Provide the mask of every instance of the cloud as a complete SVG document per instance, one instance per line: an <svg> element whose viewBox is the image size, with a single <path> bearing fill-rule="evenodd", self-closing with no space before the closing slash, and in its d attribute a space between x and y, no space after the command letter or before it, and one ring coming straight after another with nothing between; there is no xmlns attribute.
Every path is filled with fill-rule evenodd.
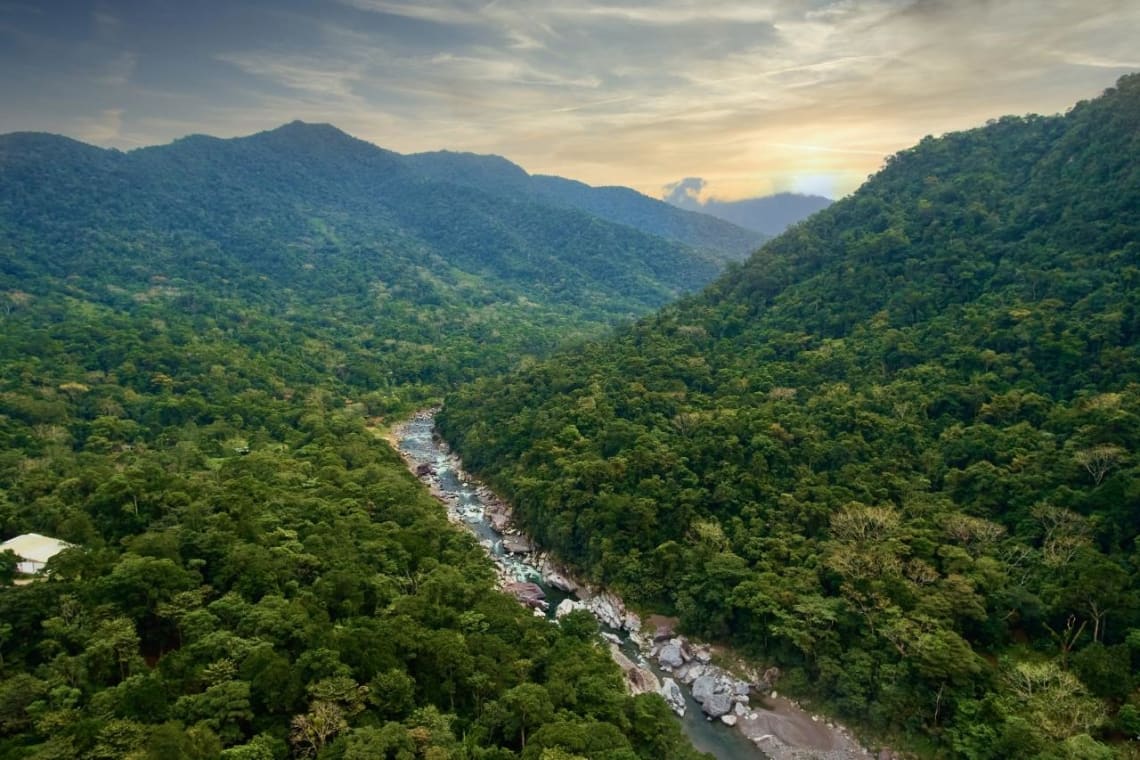
<svg viewBox="0 0 1140 760"><path fill-rule="evenodd" d="M123 122L123 109L112 108L104 110L93 116L81 117L74 122L73 135L86 142L98 144L112 144L117 142L121 139Z"/></svg>
<svg viewBox="0 0 1140 760"><path fill-rule="evenodd" d="M700 196L707 183L702 177L687 177L679 181L668 184L662 188L662 199L668 203L684 208L695 210L699 210L703 204L700 200Z"/></svg>
<svg viewBox="0 0 1140 760"><path fill-rule="evenodd" d="M215 56L217 60L231 64L247 73L268 79L288 88L331 98L356 99L353 88L362 76L359 65L348 61L302 59L296 56L253 53L222 53Z"/></svg>
<svg viewBox="0 0 1140 760"><path fill-rule="evenodd" d="M123 87L129 84L138 62L138 57L134 52L124 51L115 55L103 65L101 73L97 74L94 80L97 84L112 87Z"/></svg>
<svg viewBox="0 0 1140 760"><path fill-rule="evenodd" d="M852 190L889 155L926 135L974 126L1006 113L1054 113L1097 93L1137 65L1134 30L1140 25L1140 4L1116 0L798 0L437 0L340 0L315 7L305 0L251 0L235 5L216 0L156 6L117 0L89 0L52 14L10 11L0 3L0 66L17 74L0 80L0 129L38 128L71 133L82 118L88 135L117 133L91 127L91 115L120 110L119 140L169 139L193 130L229 134L268 128L297 117L334 123L363 138L405 152L446 148L503 154L532 171L574 177L595 184L626 184L654 194L678 177L703 180L696 197L742 198L795 188L824 177L840 194Z"/></svg>

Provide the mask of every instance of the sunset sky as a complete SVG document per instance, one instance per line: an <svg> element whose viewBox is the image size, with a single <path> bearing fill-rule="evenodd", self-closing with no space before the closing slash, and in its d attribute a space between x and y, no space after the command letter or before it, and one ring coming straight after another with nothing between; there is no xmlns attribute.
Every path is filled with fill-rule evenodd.
<svg viewBox="0 0 1140 760"><path fill-rule="evenodd" d="M331 123L358 137L403 153L447 148L504 155L533 173L559 174L594 184L624 184L659 198L663 187L684 177L703 177L706 196L732 199L789 190L838 196L851 191L890 154L928 135L974 126L1007 113L1056 113L1099 93L1123 74L1140 69L1140 3L1135 0L1026 0L808 1L662 0L658 2L583 0L424 1L398 0L159 0L141 1L0 0L0 131L53 131L95 144L123 148L160 143L191 133L233 136L264 130L294 119Z"/></svg>

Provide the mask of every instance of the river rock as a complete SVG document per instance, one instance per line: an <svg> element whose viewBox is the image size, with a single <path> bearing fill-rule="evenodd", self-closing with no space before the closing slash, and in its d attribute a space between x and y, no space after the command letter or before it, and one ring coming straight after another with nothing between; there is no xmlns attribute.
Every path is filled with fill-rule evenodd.
<svg viewBox="0 0 1140 760"><path fill-rule="evenodd" d="M691 651L688 642L682 637L676 637L670 640L670 644L677 646L684 661L688 662L693 659Z"/></svg>
<svg viewBox="0 0 1140 760"><path fill-rule="evenodd" d="M636 633L640 632L641 626L641 619L637 614L627 611L624 618L622 627L627 631L631 633Z"/></svg>
<svg viewBox="0 0 1140 760"><path fill-rule="evenodd" d="M528 582L511 582L504 585L504 591L512 595L520 602L532 608L545 608L546 604L544 601L545 596L545 592L536 584Z"/></svg>
<svg viewBox="0 0 1140 760"><path fill-rule="evenodd" d="M635 696L641 694L660 692L660 681L654 673L646 668L641 667L637 667L625 673L628 686L631 694Z"/></svg>
<svg viewBox="0 0 1140 760"><path fill-rule="evenodd" d="M611 628L618 629L622 627L625 615L624 604L616 597L606 592L602 592L592 596L584 602L587 609L602 623Z"/></svg>
<svg viewBox="0 0 1140 760"><path fill-rule="evenodd" d="M654 641L657 642L669 640L674 637L674 625L670 620L659 624L656 628L654 635Z"/></svg>
<svg viewBox="0 0 1140 760"><path fill-rule="evenodd" d="M507 530L510 524L511 514L509 507L505 504L499 501L493 501L484 504L484 510L485 516L494 531L500 534Z"/></svg>
<svg viewBox="0 0 1140 760"><path fill-rule="evenodd" d="M662 648L658 655L658 660L661 665L670 669L676 669L681 667L685 664L681 649L677 644L669 643Z"/></svg>
<svg viewBox="0 0 1140 760"><path fill-rule="evenodd" d="M736 715L730 714L725 715L721 716L721 721L726 725L731 727L736 725L738 718Z"/></svg>
<svg viewBox="0 0 1140 760"><path fill-rule="evenodd" d="M548 570L543 576L546 583L555 588L567 593L575 593L579 588L578 584L573 581L560 572L553 570Z"/></svg>
<svg viewBox="0 0 1140 760"><path fill-rule="evenodd" d="M502 544L504 551L515 554L526 554L534 551L534 547L530 540L524 536L520 535L509 535L503 537Z"/></svg>
<svg viewBox="0 0 1140 760"><path fill-rule="evenodd" d="M749 709L747 705L743 703L738 702L733 709L733 711L738 717L743 717L749 713Z"/></svg>
<svg viewBox="0 0 1140 760"><path fill-rule="evenodd" d="M615 634L608 632L601 632L601 637L608 642L617 646L620 646L622 643L622 639Z"/></svg>
<svg viewBox="0 0 1140 760"><path fill-rule="evenodd" d="M421 463L415 467L415 474L419 477L427 477L436 475L436 471L433 465L429 463Z"/></svg>
<svg viewBox="0 0 1140 760"><path fill-rule="evenodd" d="M692 684L696 679L709 674L706 666L696 661L688 663L679 673L679 677L685 684Z"/></svg>
<svg viewBox="0 0 1140 760"><path fill-rule="evenodd" d="M660 692L662 685L653 672L636 664L621 652L617 644L611 642L610 651L611 657L619 666L625 677L625 683L627 691L634 696L645 693L653 693Z"/></svg>
<svg viewBox="0 0 1140 760"><path fill-rule="evenodd" d="M716 688L716 679L711 676L704 675L692 681L691 693L695 700L702 703L709 699L714 693Z"/></svg>
<svg viewBox="0 0 1140 760"><path fill-rule="evenodd" d="M683 693L674 679L666 677L663 681L659 692L668 704L678 716L683 716L686 711L686 704Z"/></svg>
<svg viewBox="0 0 1140 760"><path fill-rule="evenodd" d="M582 610L586 607L580 602L570 598L566 598L560 602L555 611L555 618L560 619L577 610Z"/></svg>
<svg viewBox="0 0 1140 760"><path fill-rule="evenodd" d="M729 694L717 693L710 696L702 702L702 708L705 713L714 719L725 715L732 709L732 702Z"/></svg>

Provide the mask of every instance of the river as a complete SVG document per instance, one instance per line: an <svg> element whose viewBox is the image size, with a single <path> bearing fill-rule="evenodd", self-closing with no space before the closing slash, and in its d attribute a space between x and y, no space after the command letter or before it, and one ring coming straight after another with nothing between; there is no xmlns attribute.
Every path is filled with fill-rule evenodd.
<svg viewBox="0 0 1140 760"><path fill-rule="evenodd" d="M545 583L541 572L527 560L535 555L511 553L504 548L504 539L517 542L521 537L504 536L492 526L489 516L498 501L488 489L464 472L459 460L434 434L434 415L429 412L420 412L394 429L391 439L413 470L423 466L431 467L429 478L433 494L447 505L450 518L470 530L497 565L504 580L535 583L546 593L547 616L551 617L561 600L575 597ZM709 753L719 760L763 760L781 753L766 754L748 737L717 720L708 720L688 687L682 684L687 710L679 719L684 732L698 750ZM759 706L754 711L774 735L794 733L817 735L784 746L794 751L808 751L797 757L811 757L813 749L822 750L817 757L867 757L862 751L835 751L842 743L810 715L786 700L753 699L757 703L766 702L770 710ZM634 643L620 631L609 629L609 633L622 635L622 652L638 664L648 668L660 679L669 675L647 659Z"/></svg>

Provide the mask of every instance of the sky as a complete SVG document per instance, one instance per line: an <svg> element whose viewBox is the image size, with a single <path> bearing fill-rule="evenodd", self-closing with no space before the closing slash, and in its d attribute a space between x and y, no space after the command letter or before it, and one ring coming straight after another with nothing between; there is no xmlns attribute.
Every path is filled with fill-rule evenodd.
<svg viewBox="0 0 1140 760"><path fill-rule="evenodd" d="M46 131L117 149L164 143L193 132L238 137L295 120L332 123L350 134L402 153L446 149L503 155L533 173L556 174L598 185L621 184L660 198L664 187L686 177L703 178L702 197L728 200L788 191L840 196L850 192L882 165L884 157L928 135L973 127L1005 114L1057 113L1110 87L1120 75L1140 69L1140 1L1124 0L555 0L0 0L0 131Z"/></svg>

